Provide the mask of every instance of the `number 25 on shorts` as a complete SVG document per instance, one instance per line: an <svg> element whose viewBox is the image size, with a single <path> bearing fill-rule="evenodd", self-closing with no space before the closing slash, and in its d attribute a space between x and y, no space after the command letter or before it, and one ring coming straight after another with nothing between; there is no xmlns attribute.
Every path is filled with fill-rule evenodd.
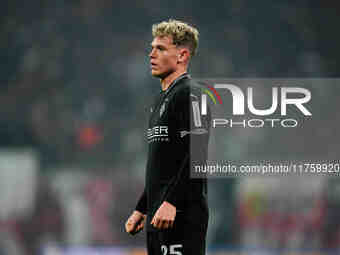
<svg viewBox="0 0 340 255"><path fill-rule="evenodd" d="M176 244L174 245L169 245L169 250L168 248L166 245L162 245L161 248L162 254L165 255L182 255L182 252L178 249L180 249L184 246L181 244ZM169 251L169 254L168 252Z"/></svg>

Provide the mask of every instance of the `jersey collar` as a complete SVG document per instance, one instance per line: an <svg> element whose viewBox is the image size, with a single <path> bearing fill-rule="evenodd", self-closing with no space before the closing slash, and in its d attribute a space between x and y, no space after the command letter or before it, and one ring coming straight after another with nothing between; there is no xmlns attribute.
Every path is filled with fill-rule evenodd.
<svg viewBox="0 0 340 255"><path fill-rule="evenodd" d="M176 78L165 91L162 91L161 89L161 93L165 93L163 94L167 95L175 85L179 83L179 81L180 81L186 78L191 78L191 76L187 73L183 73L183 74Z"/></svg>

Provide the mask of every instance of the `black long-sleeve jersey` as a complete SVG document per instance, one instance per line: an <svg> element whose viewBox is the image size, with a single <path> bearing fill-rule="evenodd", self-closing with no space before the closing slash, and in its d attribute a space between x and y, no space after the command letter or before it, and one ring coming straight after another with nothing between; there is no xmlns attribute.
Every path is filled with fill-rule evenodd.
<svg viewBox="0 0 340 255"><path fill-rule="evenodd" d="M192 80L188 74L183 74L174 81L165 91L161 91L160 95L152 106L147 133L148 147L148 155L146 171L145 189L135 209L148 215L146 225L148 231L156 230L150 223L155 213L162 203L166 201L174 205L179 215L184 216L194 227L199 225L202 221L207 222L208 215L207 200L207 180L204 178L190 178L190 170L193 165L205 163L207 159L209 134L210 130L210 114L209 109L207 115L202 115L200 111L201 95L201 87Z"/></svg>

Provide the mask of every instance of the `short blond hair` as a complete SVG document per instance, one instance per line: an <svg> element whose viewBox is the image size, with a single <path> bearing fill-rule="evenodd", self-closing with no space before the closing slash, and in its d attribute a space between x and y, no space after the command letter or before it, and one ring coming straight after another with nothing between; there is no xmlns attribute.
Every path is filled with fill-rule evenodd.
<svg viewBox="0 0 340 255"><path fill-rule="evenodd" d="M197 29L190 25L186 23L172 19L167 20L169 21L164 21L160 23L152 25L152 34L154 38L157 37L171 36L173 40L173 44L177 46L184 46L189 48L192 57L195 55L197 50L199 38L199 33Z"/></svg>

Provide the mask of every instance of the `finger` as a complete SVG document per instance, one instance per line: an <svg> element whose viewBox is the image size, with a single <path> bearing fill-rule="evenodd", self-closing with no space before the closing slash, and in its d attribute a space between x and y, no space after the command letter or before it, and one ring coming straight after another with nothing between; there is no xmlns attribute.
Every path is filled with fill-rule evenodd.
<svg viewBox="0 0 340 255"><path fill-rule="evenodd" d="M133 231L135 231L133 230L137 227L136 226L135 222L129 221L128 223L127 221L126 228L127 232L129 232L129 233Z"/></svg>
<svg viewBox="0 0 340 255"><path fill-rule="evenodd" d="M158 219L158 214L156 213L153 217L151 223L153 226L155 224L157 217Z"/></svg>
<svg viewBox="0 0 340 255"><path fill-rule="evenodd" d="M136 229L136 231L139 231L143 229L144 228L144 224L139 224Z"/></svg>
<svg viewBox="0 0 340 255"><path fill-rule="evenodd" d="M161 221L158 217L156 217L153 224L154 227L159 229L159 228Z"/></svg>
<svg viewBox="0 0 340 255"><path fill-rule="evenodd" d="M164 229L166 221L163 219L161 220L160 220L158 228L160 229Z"/></svg>
<svg viewBox="0 0 340 255"><path fill-rule="evenodd" d="M133 235L138 234L141 230L142 229L138 230L137 230L133 232Z"/></svg>
<svg viewBox="0 0 340 255"><path fill-rule="evenodd" d="M174 220L171 220L169 223L169 228L173 228L174 222Z"/></svg>
<svg viewBox="0 0 340 255"><path fill-rule="evenodd" d="M135 228L131 226L130 226L126 228L126 232L131 233L135 231Z"/></svg>
<svg viewBox="0 0 340 255"><path fill-rule="evenodd" d="M125 225L125 228L126 232L130 232L129 231L131 227L128 221Z"/></svg>
<svg viewBox="0 0 340 255"><path fill-rule="evenodd" d="M136 224L140 224L144 219L142 216L140 219L139 218L137 222L136 220Z"/></svg>
<svg viewBox="0 0 340 255"><path fill-rule="evenodd" d="M131 229L128 233L132 235L134 235L141 231L143 229L138 229L138 226L135 226L135 227Z"/></svg>
<svg viewBox="0 0 340 255"><path fill-rule="evenodd" d="M127 228L126 226L126 232L128 233L132 233L134 229L133 228L128 226Z"/></svg>
<svg viewBox="0 0 340 255"><path fill-rule="evenodd" d="M152 220L151 223L153 226L155 224L156 220L156 215L155 215Z"/></svg>
<svg viewBox="0 0 340 255"><path fill-rule="evenodd" d="M165 220L163 223L162 228L163 229L168 229L169 227L170 221Z"/></svg>
<svg viewBox="0 0 340 255"><path fill-rule="evenodd" d="M142 229L143 228L139 228L137 227L133 232L133 234L135 234L139 233Z"/></svg>

